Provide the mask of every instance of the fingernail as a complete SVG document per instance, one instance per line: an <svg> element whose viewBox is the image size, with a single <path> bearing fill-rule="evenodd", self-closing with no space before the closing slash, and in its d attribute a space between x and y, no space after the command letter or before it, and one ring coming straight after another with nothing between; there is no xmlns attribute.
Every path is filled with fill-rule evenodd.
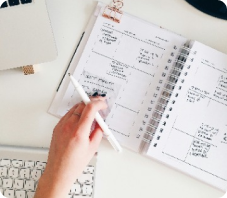
<svg viewBox="0 0 227 198"><path fill-rule="evenodd" d="M98 92L96 92L91 96L95 96L94 97L98 95Z"/></svg>
<svg viewBox="0 0 227 198"><path fill-rule="evenodd" d="M99 96L106 97L106 94L102 94Z"/></svg>

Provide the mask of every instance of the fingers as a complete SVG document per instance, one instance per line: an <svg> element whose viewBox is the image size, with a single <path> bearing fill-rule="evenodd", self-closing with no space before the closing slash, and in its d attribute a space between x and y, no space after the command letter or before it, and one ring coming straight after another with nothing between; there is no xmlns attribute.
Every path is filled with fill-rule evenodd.
<svg viewBox="0 0 227 198"><path fill-rule="evenodd" d="M69 118L75 110L79 105L81 103L79 103L75 105L60 119L59 124L60 124L69 119Z"/></svg>
<svg viewBox="0 0 227 198"><path fill-rule="evenodd" d="M78 123L79 120L85 107L85 104L83 103L79 103L79 104L76 109L75 107L74 110L71 114L68 120L70 123L76 123L74 124Z"/></svg>
<svg viewBox="0 0 227 198"><path fill-rule="evenodd" d="M85 107L85 105L82 101L81 103L79 103L75 106L73 107L75 108L71 109L66 118L66 120L70 121L69 122L77 124ZM100 100L104 101L106 99L103 97L100 96L96 97L90 97L91 101L96 101Z"/></svg>
<svg viewBox="0 0 227 198"><path fill-rule="evenodd" d="M83 102L79 102L81 103L78 103L71 108L61 119L59 122L60 123L61 123L69 119L75 111L77 107L81 104L83 104ZM104 101L106 100L106 98L102 96L94 96L90 97L91 101L101 100Z"/></svg>
<svg viewBox="0 0 227 198"><path fill-rule="evenodd" d="M102 100L93 100L88 104L87 104L83 111L80 119L78 123L77 130L78 128L78 133L86 133L84 134L88 137L90 133L91 126L94 120L95 116L96 113L100 110L107 108L107 103Z"/></svg>
<svg viewBox="0 0 227 198"><path fill-rule="evenodd" d="M91 149L95 151L96 152L101 141L103 136L103 132L101 128L100 128L98 124L97 123L95 128L90 135L90 141Z"/></svg>

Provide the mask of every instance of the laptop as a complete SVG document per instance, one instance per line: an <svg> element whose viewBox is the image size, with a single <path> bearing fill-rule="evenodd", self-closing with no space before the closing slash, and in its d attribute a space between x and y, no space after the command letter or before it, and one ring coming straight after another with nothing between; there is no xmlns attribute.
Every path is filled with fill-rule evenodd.
<svg viewBox="0 0 227 198"><path fill-rule="evenodd" d="M57 52L53 34L47 9L45 0L0 0L0 70L8 69L41 63L46 62L53 60L57 57Z"/></svg>

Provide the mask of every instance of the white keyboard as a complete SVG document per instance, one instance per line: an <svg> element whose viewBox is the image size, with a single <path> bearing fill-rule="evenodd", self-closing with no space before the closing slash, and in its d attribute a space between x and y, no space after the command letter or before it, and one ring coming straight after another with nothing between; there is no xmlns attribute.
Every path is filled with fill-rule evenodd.
<svg viewBox="0 0 227 198"><path fill-rule="evenodd" d="M34 160L34 154L33 156L33 160L14 158L8 159L10 158L0 158L0 191L5 197L10 198L33 198L38 184L39 179L44 171L46 166L46 162ZM82 174L75 182L72 186L69 193L67 198L93 198L94 190L95 169L96 159L92 159L92 161L85 169ZM0 157L1 155L1 149L0 151Z"/></svg>

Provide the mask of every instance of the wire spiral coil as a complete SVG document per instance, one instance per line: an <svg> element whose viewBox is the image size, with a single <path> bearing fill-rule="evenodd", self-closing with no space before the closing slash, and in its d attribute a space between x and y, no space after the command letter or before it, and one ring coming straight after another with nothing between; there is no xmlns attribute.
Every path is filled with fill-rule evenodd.
<svg viewBox="0 0 227 198"><path fill-rule="evenodd" d="M193 62L193 58L189 57L191 54L194 55L196 54L195 50L194 53L189 46L190 41L189 43L188 41L185 45L180 48L180 52L177 54L177 58L173 61L173 65L171 70L170 71L166 81L162 90L160 96L157 101L156 105L154 109L151 117L146 126L143 138L140 147L140 152L146 152L153 139L154 135L155 135L160 124L160 122L163 117L165 118L162 124L164 126L165 126L175 103L176 102L174 98L172 99L171 100L172 96L174 90L177 89L179 90L183 87L180 84L177 88L176 85L179 80L183 83L184 83L184 79L187 74L187 72L186 71L183 75L182 72L183 68L186 67L190 70L190 65L186 65L186 61L188 60L192 62ZM167 106L170 102L172 107L168 107L168 113L166 110ZM162 127L159 132L162 133L164 129L163 128L165 127ZM153 147L156 147L158 143L154 143ZM174 97L178 97L178 93L176 93ZM157 140L159 140L161 136L157 136Z"/></svg>

